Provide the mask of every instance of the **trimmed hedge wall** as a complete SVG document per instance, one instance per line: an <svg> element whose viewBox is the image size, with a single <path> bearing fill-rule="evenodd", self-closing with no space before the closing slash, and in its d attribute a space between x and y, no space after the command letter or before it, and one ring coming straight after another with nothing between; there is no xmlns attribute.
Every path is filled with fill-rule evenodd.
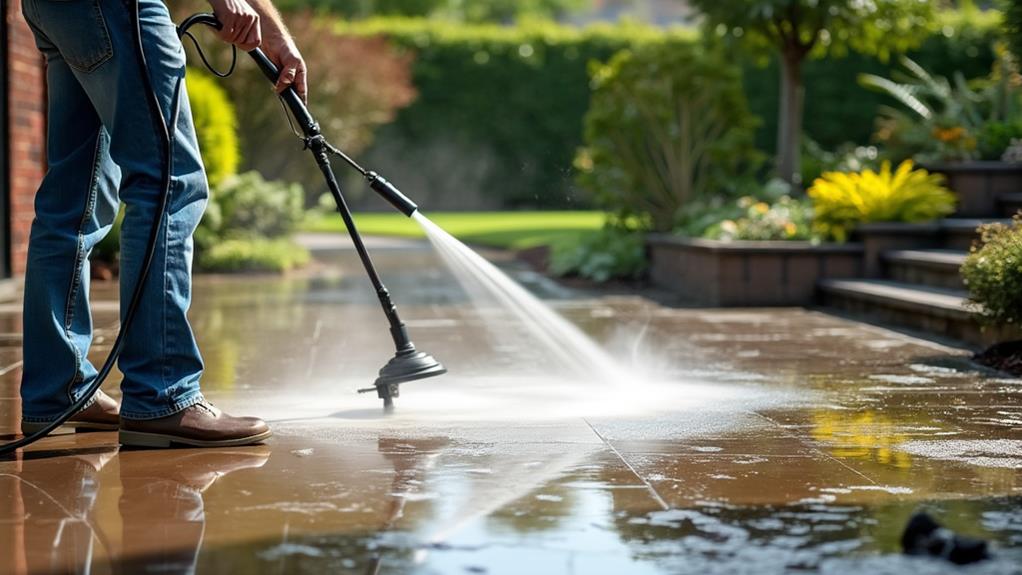
<svg viewBox="0 0 1022 575"><path fill-rule="evenodd" d="M386 36L396 47L414 53L413 78L420 97L377 133L375 143L365 155L366 162L394 179L418 201L431 209L485 209L501 207L579 207L590 201L574 182L572 159L581 144L583 121L590 100L588 65L591 60L605 61L619 49L643 43L697 42L698 32L688 29L661 29L638 25L601 25L581 29L539 22L510 27L459 24L442 21L388 18L336 24L339 32L359 36ZM893 64L852 54L844 58L808 62L805 71L807 91L806 132L826 149L845 142L868 143L877 109L885 97L859 87L855 78L862 72L886 74ZM956 69L971 77L988 74L992 60L991 45L999 19L988 15L964 15L944 14L934 36L911 56L934 73L950 75ZM745 88L752 110L764 120L757 134L757 145L769 153L775 146L778 71L775 65L756 66L756 55L745 56Z"/></svg>

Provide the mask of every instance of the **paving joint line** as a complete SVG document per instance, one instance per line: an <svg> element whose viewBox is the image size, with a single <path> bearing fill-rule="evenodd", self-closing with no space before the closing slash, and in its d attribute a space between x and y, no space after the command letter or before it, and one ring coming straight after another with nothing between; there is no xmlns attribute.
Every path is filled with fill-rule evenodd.
<svg viewBox="0 0 1022 575"><path fill-rule="evenodd" d="M657 491L648 480L641 476L637 471L625 458L595 427L586 417L582 419L589 427L600 439L619 459L644 485L661 507L666 511L672 508Z"/></svg>
<svg viewBox="0 0 1022 575"><path fill-rule="evenodd" d="M850 471L854 474L859 476L875 486L879 486L879 483L863 473L853 468L844 462L829 454L824 451L817 446L806 441L801 437L791 433L783 426L771 418L756 411L749 411L747 412L765 420L779 429L790 438L794 439L798 442Z"/></svg>

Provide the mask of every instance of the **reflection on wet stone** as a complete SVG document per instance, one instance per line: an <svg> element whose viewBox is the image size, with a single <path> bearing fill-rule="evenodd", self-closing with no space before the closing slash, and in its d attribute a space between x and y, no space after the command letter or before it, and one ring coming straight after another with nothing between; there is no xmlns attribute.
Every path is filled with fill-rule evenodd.
<svg viewBox="0 0 1022 575"><path fill-rule="evenodd" d="M0 460L0 572L247 573L778 573L794 570L828 573L942 573L946 566L899 556L899 534L912 513L922 507L956 532L993 540L996 556L975 573L1018 573L1022 550L1022 382L974 367L965 352L804 309L704 310L667 308L640 297L583 297L530 275L529 288L556 298L551 304L633 368L618 387L554 377L532 341L496 341L450 276L423 244L391 241L373 254L416 340L449 365L449 376L404 386L395 416L385 418L374 400L356 395L393 351L389 335L353 254L333 240L320 243L317 272L308 276L197 279L192 317L206 359L205 388L211 400L230 411L259 414L270 420L276 435L268 446L230 450L115 451L112 433L54 437L32 447L21 460ZM0 435L17 427L17 347L0 368ZM93 287L99 299L114 297L114 287L99 282ZM16 341L18 321L5 322L10 334L3 341Z"/></svg>

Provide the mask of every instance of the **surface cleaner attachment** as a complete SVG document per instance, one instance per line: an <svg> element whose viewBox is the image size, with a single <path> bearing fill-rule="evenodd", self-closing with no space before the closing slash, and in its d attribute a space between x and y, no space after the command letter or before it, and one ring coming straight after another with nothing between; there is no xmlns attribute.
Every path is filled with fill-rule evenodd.
<svg viewBox="0 0 1022 575"><path fill-rule="evenodd" d="M448 370L431 356L417 350L411 340L386 287L382 283L353 219L331 165L329 155L338 157L364 177L372 189L403 214L410 217L418 210L417 205L404 195L391 183L375 172L366 170L346 154L329 143L322 134L319 126L304 103L291 86L279 95L300 129L305 146L316 160L353 242L355 248L380 301L390 326L390 331L396 347L396 354L380 371L373 387L358 390L363 393L376 391L388 411L393 409L393 399L399 396L399 384L444 374ZM248 52L263 73L274 85L278 81L279 71L260 48ZM183 33L196 23L219 29L223 27L213 14L196 14L183 21L178 32Z"/></svg>

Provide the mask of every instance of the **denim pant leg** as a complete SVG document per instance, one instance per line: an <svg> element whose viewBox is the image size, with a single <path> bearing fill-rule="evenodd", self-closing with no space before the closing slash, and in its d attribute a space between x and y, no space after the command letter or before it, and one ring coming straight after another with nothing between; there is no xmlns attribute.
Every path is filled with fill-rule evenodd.
<svg viewBox="0 0 1022 575"><path fill-rule="evenodd" d="M120 198L126 206L121 235L121 297L123 318L148 249L151 225L159 204L162 185L163 141L148 106L147 87L140 73L139 60L132 31L135 25L134 15L123 0L81 0L75 3L27 0L26 14L34 10L42 28L61 52L100 53L108 46L108 56L90 69L75 69L75 74L110 135L110 157L121 170ZM182 84L180 114L176 129L170 199L157 244L153 266L144 288L141 305L127 333L119 366L124 376L121 416L130 419L147 419L170 415L202 400L198 384L204 366L187 317L191 296L192 236L206 206L208 189L186 95ZM159 0L139 0L147 71L166 121L170 121L175 86L185 78L185 54L165 5Z"/></svg>
<svg viewBox="0 0 1022 575"><path fill-rule="evenodd" d="M116 213L119 170L109 157L110 138L69 65L41 31L35 29L37 43L47 59L48 115L47 156L49 168L35 198L35 216L31 231L25 280L22 399L24 420L39 422L50 421L81 396L96 376L96 370L87 357L92 338L92 320L89 307L89 252L109 231Z"/></svg>

